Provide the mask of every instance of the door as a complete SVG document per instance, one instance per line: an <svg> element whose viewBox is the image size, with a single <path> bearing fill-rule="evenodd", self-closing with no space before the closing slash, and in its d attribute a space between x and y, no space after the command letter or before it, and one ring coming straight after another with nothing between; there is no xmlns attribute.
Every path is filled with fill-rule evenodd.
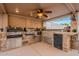
<svg viewBox="0 0 79 59"><path fill-rule="evenodd" d="M54 47L55 47L62 50L62 35L60 34L54 34Z"/></svg>

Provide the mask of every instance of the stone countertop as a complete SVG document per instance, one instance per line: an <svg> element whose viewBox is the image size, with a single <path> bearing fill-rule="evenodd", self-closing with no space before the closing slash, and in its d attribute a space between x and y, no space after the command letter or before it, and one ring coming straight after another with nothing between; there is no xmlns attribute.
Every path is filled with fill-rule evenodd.
<svg viewBox="0 0 79 59"><path fill-rule="evenodd" d="M3 34L5 32L0 32L0 34Z"/></svg>
<svg viewBox="0 0 79 59"><path fill-rule="evenodd" d="M79 32L73 33L75 32L52 32L56 34L61 34L72 35L77 35L78 33Z"/></svg>

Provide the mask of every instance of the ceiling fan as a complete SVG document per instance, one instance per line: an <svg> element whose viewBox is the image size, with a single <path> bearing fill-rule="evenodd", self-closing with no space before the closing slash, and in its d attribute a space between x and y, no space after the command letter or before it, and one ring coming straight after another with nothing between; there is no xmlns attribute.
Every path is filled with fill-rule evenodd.
<svg viewBox="0 0 79 59"><path fill-rule="evenodd" d="M35 17L36 18L47 18L48 17L47 13L52 13L52 11L45 11L42 9L35 9L37 10L33 10L31 14L31 16Z"/></svg>

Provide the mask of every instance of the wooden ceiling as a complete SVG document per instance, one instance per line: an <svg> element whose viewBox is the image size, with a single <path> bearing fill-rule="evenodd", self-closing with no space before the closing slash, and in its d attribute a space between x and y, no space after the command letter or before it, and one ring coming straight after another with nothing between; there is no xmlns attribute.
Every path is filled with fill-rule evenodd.
<svg viewBox="0 0 79 59"><path fill-rule="evenodd" d="M0 3L0 13L5 13L10 14L21 15L26 17L30 17L30 13L35 9L42 8L44 10L50 10L53 12L51 13L46 14L48 15L48 18L47 19L53 18L59 16L70 13L70 12L75 13L77 11L79 11L79 4L77 3L71 4L73 3L3 3L5 4ZM19 11L19 13L16 13L16 7Z"/></svg>

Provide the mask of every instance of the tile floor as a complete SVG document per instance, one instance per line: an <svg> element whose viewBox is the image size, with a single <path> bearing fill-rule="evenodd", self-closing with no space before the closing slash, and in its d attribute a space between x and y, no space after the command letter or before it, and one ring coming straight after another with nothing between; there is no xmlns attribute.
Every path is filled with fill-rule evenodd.
<svg viewBox="0 0 79 59"><path fill-rule="evenodd" d="M79 56L78 51L74 50L72 50L69 52L65 52L61 50L57 49L53 47L50 47L52 46L48 44L43 42L40 42L36 43L29 45L24 46L20 48L14 49L4 52L0 52L0 56L78 56L78 54Z"/></svg>

